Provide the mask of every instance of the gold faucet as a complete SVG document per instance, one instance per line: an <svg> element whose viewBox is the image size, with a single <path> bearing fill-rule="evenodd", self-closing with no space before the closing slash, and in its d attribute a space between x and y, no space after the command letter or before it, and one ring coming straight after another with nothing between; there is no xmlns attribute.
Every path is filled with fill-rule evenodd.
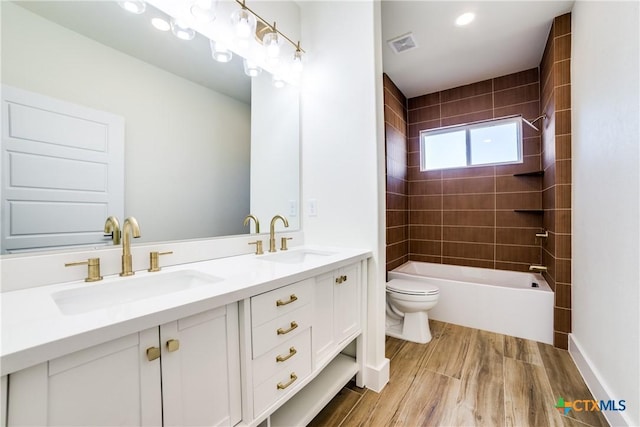
<svg viewBox="0 0 640 427"><path fill-rule="evenodd" d="M288 221L286 218L280 215L277 215L272 218L270 225L270 231L269 248L269 252L276 252L275 226L276 220L281 219L284 224L285 228L289 226Z"/></svg>
<svg viewBox="0 0 640 427"><path fill-rule="evenodd" d="M540 273L547 271L547 267L546 266L536 265L530 265L529 270L532 271Z"/></svg>
<svg viewBox="0 0 640 427"><path fill-rule="evenodd" d="M246 226L248 225L251 219L253 219L255 223L255 233L258 234L260 233L260 226L258 218L255 215L249 214L244 219L243 225Z"/></svg>
<svg viewBox="0 0 640 427"><path fill-rule="evenodd" d="M110 234L114 245L119 245L121 237L120 230L120 226L117 217L113 216L109 216L106 220L104 227L104 232L107 236Z"/></svg>
<svg viewBox="0 0 640 427"><path fill-rule="evenodd" d="M140 238L140 230L137 221L134 217L127 217L124 222L122 231L123 233L122 244L123 248L122 261L122 270L119 276L129 276L135 274L132 269L132 257L130 247L130 236L136 238Z"/></svg>

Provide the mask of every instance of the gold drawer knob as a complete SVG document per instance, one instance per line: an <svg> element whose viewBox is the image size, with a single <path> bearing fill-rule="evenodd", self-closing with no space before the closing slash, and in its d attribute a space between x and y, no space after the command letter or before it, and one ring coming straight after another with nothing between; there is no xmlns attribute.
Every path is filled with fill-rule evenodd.
<svg viewBox="0 0 640 427"><path fill-rule="evenodd" d="M146 349L146 354L148 361L152 361L157 359L160 357L161 351L160 353L160 348L156 347L151 347Z"/></svg>
<svg viewBox="0 0 640 427"><path fill-rule="evenodd" d="M280 335L288 334L290 332L296 329L298 326L297 322L293 321L290 324L290 328L286 329L280 328L277 329L277 334Z"/></svg>
<svg viewBox="0 0 640 427"><path fill-rule="evenodd" d="M174 352L178 350L179 348L179 340L173 339L171 339L166 342L166 344L167 350L170 352Z"/></svg>
<svg viewBox="0 0 640 427"><path fill-rule="evenodd" d="M346 275L341 275L341 276L336 278L335 280L337 284L340 284L348 280Z"/></svg>
<svg viewBox="0 0 640 427"><path fill-rule="evenodd" d="M295 294L291 294L289 300L287 301L278 300L276 301L276 305L277 307L287 305L294 302L294 301L298 300L298 298Z"/></svg>
<svg viewBox="0 0 640 427"><path fill-rule="evenodd" d="M277 385L277 389L279 390L283 390L290 386L291 385L296 381L298 377L297 376L293 371L290 375L290 379L287 383L283 384L284 383L278 383Z"/></svg>
<svg viewBox="0 0 640 427"><path fill-rule="evenodd" d="M290 353L284 356L280 355L279 354L276 358L276 361L279 362L283 362L287 360L293 356L297 353L297 349L296 351L295 347L290 347L289 352Z"/></svg>

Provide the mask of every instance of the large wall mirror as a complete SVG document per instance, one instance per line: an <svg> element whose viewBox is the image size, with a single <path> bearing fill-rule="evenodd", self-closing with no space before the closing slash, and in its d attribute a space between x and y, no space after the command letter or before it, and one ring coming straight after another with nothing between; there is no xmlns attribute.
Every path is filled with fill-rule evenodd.
<svg viewBox="0 0 640 427"><path fill-rule="evenodd" d="M225 64L212 60L208 39L198 34L190 41L179 40L169 32L156 31L149 22L151 15L159 12L149 5L144 15L129 14L114 1L2 1L2 85L122 117L124 121L124 208L123 217L136 216L143 235L136 243L144 243L246 234L255 229L243 226L243 218L252 212L263 222L262 231L267 231L269 219L276 214L288 216L291 231L299 228L299 95L297 87L274 88L267 72L251 79L243 73L242 57ZM5 221L9 204L3 199L3 227L13 226ZM42 250L63 249L70 243L35 248ZM2 179L7 183L7 162L3 160ZM47 232L40 230L22 230L26 236ZM104 224L101 220L90 232L100 233ZM42 211L43 216L56 220L56 214ZM36 169L29 174L41 173Z"/></svg>

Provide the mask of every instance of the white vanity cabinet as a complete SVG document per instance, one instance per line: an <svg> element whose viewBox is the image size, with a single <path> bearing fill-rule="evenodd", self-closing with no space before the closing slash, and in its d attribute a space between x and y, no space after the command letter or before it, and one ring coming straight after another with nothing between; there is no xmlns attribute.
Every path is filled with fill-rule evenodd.
<svg viewBox="0 0 640 427"><path fill-rule="evenodd" d="M355 264L317 277L314 292L314 299L313 314L314 318L313 339L313 346L316 364L321 364L334 353L336 348L346 339L352 336L361 329L361 288L360 283L361 279L360 264Z"/></svg>
<svg viewBox="0 0 640 427"><path fill-rule="evenodd" d="M308 279L255 296L250 299L252 364L253 417L257 417L276 401L285 396L310 374L312 367L311 344L312 306L314 279Z"/></svg>
<svg viewBox="0 0 640 427"><path fill-rule="evenodd" d="M239 345L237 302L69 354L9 375L8 426L29 425L79 425L175 426L234 425L241 420Z"/></svg>
<svg viewBox="0 0 640 427"><path fill-rule="evenodd" d="M258 295L244 301L241 307L241 322L251 327L241 328L245 359L245 386L248 391L245 395L246 405L243 409L245 425L254 426L265 421L272 426L306 425L353 376L362 371L362 340L357 348L359 354L354 357L340 353L361 334L363 295L361 279L362 263L358 262L339 269Z"/></svg>

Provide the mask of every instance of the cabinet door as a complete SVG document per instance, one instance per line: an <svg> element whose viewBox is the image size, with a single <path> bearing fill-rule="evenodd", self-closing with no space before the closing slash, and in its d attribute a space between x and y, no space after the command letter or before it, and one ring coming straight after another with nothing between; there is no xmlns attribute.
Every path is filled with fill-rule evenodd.
<svg viewBox="0 0 640 427"><path fill-rule="evenodd" d="M241 416L239 334L237 303L228 305L160 326L160 332L162 351L162 390L164 426L196 426L233 425L239 423Z"/></svg>
<svg viewBox="0 0 640 427"><path fill-rule="evenodd" d="M162 424L162 416L160 388L160 360L147 361L146 348L158 346L158 327L130 335L58 358L12 374L9 378L9 397L8 426L32 425L45 426L54 425L77 426L113 426L117 425L138 426L157 426Z"/></svg>
<svg viewBox="0 0 640 427"><path fill-rule="evenodd" d="M317 277L314 289L314 299L313 303L314 311L312 331L312 348L314 356L314 365L322 363L323 359L330 353L334 346L334 274L332 272Z"/></svg>
<svg viewBox="0 0 640 427"><path fill-rule="evenodd" d="M360 270L359 265L356 264L342 269L336 274L334 282L334 337L337 344L353 334L360 329L361 310L360 285Z"/></svg>

